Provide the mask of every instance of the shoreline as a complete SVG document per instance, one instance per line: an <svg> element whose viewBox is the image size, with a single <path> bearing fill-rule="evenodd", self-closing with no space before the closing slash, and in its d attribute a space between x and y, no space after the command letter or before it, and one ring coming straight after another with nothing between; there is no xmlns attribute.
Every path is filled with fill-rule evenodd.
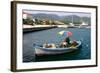
<svg viewBox="0 0 100 73"><path fill-rule="evenodd" d="M33 25L35 26L29 25L23 25L23 33L27 33L32 32L44 30L55 28L61 28L59 27L68 28L92 28L89 26L73 26L71 27L67 25Z"/></svg>
<svg viewBox="0 0 100 73"><path fill-rule="evenodd" d="M32 32L45 30L55 28L57 28L57 26L43 26L45 27L41 26L43 27L33 27L23 28L23 33L27 33Z"/></svg>

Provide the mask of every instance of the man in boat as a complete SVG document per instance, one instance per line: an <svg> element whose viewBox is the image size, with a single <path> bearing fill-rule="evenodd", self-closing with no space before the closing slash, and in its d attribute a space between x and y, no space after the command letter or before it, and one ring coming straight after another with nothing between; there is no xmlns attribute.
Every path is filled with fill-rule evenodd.
<svg viewBox="0 0 100 73"><path fill-rule="evenodd" d="M64 41L61 42L60 47L63 48L61 47L65 48L66 47L77 46L79 44L74 40L72 43L70 40L71 35L72 37L72 32L68 31L66 32L68 33L64 33L68 35L67 36L64 40Z"/></svg>
<svg viewBox="0 0 100 73"><path fill-rule="evenodd" d="M70 39L71 38L67 37L63 40L68 43L66 44L69 45L70 45Z"/></svg>
<svg viewBox="0 0 100 73"><path fill-rule="evenodd" d="M60 47L63 48L71 46L70 45L70 39L71 38L67 37L64 39L65 40L61 42Z"/></svg>
<svg viewBox="0 0 100 73"><path fill-rule="evenodd" d="M66 37L62 43L61 41L60 47L62 48L69 47L73 46L74 47L78 45L78 43L74 40L71 44L70 39L69 37Z"/></svg>

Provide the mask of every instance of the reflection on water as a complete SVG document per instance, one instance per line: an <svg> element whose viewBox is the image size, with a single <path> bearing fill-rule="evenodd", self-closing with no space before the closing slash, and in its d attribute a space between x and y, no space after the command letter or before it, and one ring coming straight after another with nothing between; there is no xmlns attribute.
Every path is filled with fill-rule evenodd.
<svg viewBox="0 0 100 73"><path fill-rule="evenodd" d="M32 62L36 61L34 62L39 61L51 61L66 60L75 60L86 59L90 59L91 57L91 51L90 53L91 49L91 35L90 37L91 33L90 35L91 31L90 28L80 28L82 29L78 28L65 28L67 29L63 28L55 28L53 29L46 30L35 32L34 32L23 34L23 62ZM59 55L50 55L40 56L36 56L34 52L35 52L34 49L33 43L38 44L40 44L38 45L45 43L43 42L53 43L51 42L56 43L58 43L62 41L63 38L64 40L64 37L57 36L59 35L56 33L62 30L67 30L72 32L73 33L73 37L72 35L71 40L81 40L82 42L82 48L79 48L81 49L70 53L67 53Z"/></svg>

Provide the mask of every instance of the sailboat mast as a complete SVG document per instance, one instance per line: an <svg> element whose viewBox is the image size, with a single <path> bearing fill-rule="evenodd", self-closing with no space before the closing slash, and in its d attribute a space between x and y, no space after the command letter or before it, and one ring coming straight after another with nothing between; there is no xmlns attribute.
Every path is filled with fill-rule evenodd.
<svg viewBox="0 0 100 73"><path fill-rule="evenodd" d="M81 17L80 16L81 20L81 25L83 22L83 18Z"/></svg>
<svg viewBox="0 0 100 73"><path fill-rule="evenodd" d="M72 25L73 23L73 14L72 16Z"/></svg>

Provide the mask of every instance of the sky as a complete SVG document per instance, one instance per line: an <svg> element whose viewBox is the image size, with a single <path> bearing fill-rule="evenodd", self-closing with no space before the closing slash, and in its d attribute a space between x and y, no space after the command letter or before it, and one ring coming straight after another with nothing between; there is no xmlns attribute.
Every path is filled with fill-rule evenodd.
<svg viewBox="0 0 100 73"><path fill-rule="evenodd" d="M91 17L91 13L81 12L71 12L65 11L67 12L63 11L49 11L37 10L24 10L22 11L28 14L36 14L40 13L51 14L55 14L59 16L65 16L72 15L76 15L82 17Z"/></svg>

